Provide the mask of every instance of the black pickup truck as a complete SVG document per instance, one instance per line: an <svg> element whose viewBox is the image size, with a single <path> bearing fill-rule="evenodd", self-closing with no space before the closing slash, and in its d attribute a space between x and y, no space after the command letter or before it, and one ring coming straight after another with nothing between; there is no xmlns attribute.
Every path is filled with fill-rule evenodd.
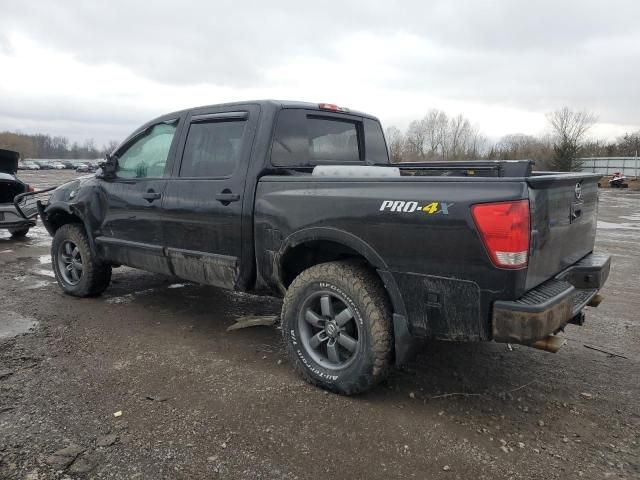
<svg viewBox="0 0 640 480"><path fill-rule="evenodd" d="M112 266L125 265L219 287L283 296L282 330L291 361L307 381L344 394L360 393L382 379L390 366L404 362L428 338L462 341L489 341L519 343L554 352L564 343L557 334L569 323L583 323L585 305L596 306L610 267L609 256L593 252L596 228L598 174L531 172L531 162L467 162L390 164L382 129L376 117L327 104L269 101L253 101L196 108L167 114L140 127L109 156L96 175L59 186L46 205L39 204L41 219L52 236L52 261L57 279L64 292L78 296L98 295L109 286Z"/></svg>

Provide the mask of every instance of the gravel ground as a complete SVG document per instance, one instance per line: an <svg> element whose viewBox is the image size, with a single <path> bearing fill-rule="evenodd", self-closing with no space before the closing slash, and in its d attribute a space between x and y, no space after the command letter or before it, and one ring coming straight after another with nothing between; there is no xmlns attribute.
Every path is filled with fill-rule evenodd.
<svg viewBox="0 0 640 480"><path fill-rule="evenodd" d="M225 329L240 315L278 313L280 301L218 290L126 268L115 269L112 286L98 299L78 299L63 295L54 282L49 255L50 240L40 223L25 240L15 241L0 232L0 479L107 478L111 479L270 478L382 478L507 479L640 478L640 192L602 190L597 248L615 256L611 275L604 290L605 300L597 309L589 309L584 327L567 327L568 345L556 354L505 344L429 343L419 357L369 394L351 398L328 394L303 382L288 367L277 328L261 327L229 332ZM39 187L76 176L71 172L27 172L20 176Z"/></svg>

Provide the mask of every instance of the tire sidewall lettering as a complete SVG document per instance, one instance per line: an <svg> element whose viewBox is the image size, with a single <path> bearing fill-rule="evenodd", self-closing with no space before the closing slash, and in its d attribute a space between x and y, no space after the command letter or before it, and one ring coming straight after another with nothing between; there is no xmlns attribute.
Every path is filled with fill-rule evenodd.
<svg viewBox="0 0 640 480"><path fill-rule="evenodd" d="M342 371L329 370L320 366L306 354L302 345L297 336L297 321L294 320L294 327L289 328L289 335L292 348L305 370L317 378L325 382L338 382L344 373L348 372L351 366ZM319 281L309 285L305 290L305 293L309 291L310 286L313 291L324 290L328 290L338 295L353 310L356 320L361 328L362 336L366 336L364 320L357 305L345 291L331 282L323 281ZM297 308L294 313L295 320L299 314ZM360 359L356 359L356 364L359 360Z"/></svg>

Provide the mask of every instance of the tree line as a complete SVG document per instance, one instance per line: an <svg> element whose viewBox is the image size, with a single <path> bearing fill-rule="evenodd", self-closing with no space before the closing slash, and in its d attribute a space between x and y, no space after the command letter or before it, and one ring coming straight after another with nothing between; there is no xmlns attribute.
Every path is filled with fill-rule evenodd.
<svg viewBox="0 0 640 480"><path fill-rule="evenodd" d="M422 119L412 121L404 133L394 126L387 128L386 135L390 155L392 162L414 162L438 160L462 160L480 158L486 149L487 139L482 135L477 127L472 125L470 121L462 115L451 117L441 110L432 109Z"/></svg>
<svg viewBox="0 0 640 480"><path fill-rule="evenodd" d="M463 115L450 116L445 112L435 109L429 110L422 119L412 121L404 132L393 126L385 130L391 162L451 161L462 160L514 160L529 159L535 161L535 168L539 170L568 171L580 170L581 164L578 158L597 156L636 156L640 151L640 131L625 134L614 141L595 140L588 138L588 132L598 119L593 113L586 111L575 111L566 107L547 114L549 133L539 136L517 133L505 135L496 142L490 142L484 134Z"/></svg>
<svg viewBox="0 0 640 480"><path fill-rule="evenodd" d="M70 142L69 139L63 136L53 136L45 134L29 134L9 132L0 132L0 148L12 150L20 152L22 159L28 158L87 159L102 158L107 152L111 152L117 145L117 142L113 141L98 147L93 139L88 139L83 142Z"/></svg>

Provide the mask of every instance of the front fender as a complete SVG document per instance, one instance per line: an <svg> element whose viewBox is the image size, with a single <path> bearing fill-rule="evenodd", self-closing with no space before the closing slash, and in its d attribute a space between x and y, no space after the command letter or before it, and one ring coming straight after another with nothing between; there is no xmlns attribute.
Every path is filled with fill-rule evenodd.
<svg viewBox="0 0 640 480"><path fill-rule="evenodd" d="M91 250L94 255L97 255L97 252L94 240L94 233L88 220L82 211L74 205L63 201L55 201L44 207L39 201L37 207L43 224L49 234L53 237L60 226L69 223L81 223L85 229ZM58 214L62 214L67 221L60 223L51 220ZM78 218L79 222L73 221Z"/></svg>
<svg viewBox="0 0 640 480"><path fill-rule="evenodd" d="M51 221L50 216L52 216L59 212L63 212L69 215L74 215L69 205L65 202L56 202L50 203L45 207L39 200L37 203L37 207L40 218L48 233L53 237L55 234L56 229L56 225Z"/></svg>

